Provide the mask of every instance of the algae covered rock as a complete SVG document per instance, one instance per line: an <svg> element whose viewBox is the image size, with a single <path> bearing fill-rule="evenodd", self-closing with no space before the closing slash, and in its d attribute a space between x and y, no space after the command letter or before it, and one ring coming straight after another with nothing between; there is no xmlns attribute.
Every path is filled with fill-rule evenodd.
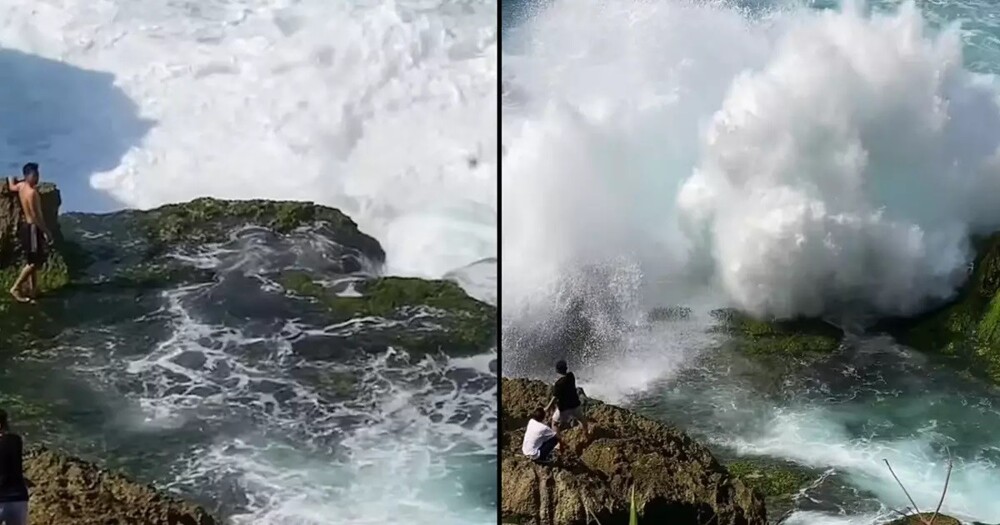
<svg viewBox="0 0 1000 525"><path fill-rule="evenodd" d="M746 459L730 462L725 465L731 474L764 498L767 509L772 518L782 515L792 510L794 497L803 489L807 487L816 480L818 476L812 474L803 468L791 463L761 458L762 459Z"/></svg>
<svg viewBox="0 0 1000 525"><path fill-rule="evenodd" d="M179 283L204 281L211 278L210 273L179 260L176 255L196 256L233 240L241 229L254 228L268 230L279 236L289 235L299 229L309 229L324 240L342 248L342 255L333 262L336 270L346 273L362 270L366 264L381 265L386 256L378 241L360 231L356 223L339 210L307 202L253 200L249 201L232 201L209 198L201 198L186 203L172 204L146 211L128 210L107 214L69 213L61 217L62 224L75 249L72 268L76 280L94 284L110 284L123 286L156 287Z"/></svg>
<svg viewBox="0 0 1000 525"><path fill-rule="evenodd" d="M41 447L36 447L25 451L25 477L33 484L30 490L30 522L34 525L106 525L110 524L161 525L215 525L217 521L202 508L179 500L145 485L140 484L122 475L105 470L85 461Z"/></svg>
<svg viewBox="0 0 1000 525"><path fill-rule="evenodd" d="M401 346L412 353L422 354L444 352L450 355L467 355L487 350L496 343L496 308L467 295L457 284L451 281L393 277L384 277L355 283L350 295L340 294L324 286L312 276L304 272L286 272L280 282L288 290L296 294L315 299L328 310L334 322L363 317L375 317L395 322L370 330L363 337L377 347L387 344Z"/></svg>
<svg viewBox="0 0 1000 525"><path fill-rule="evenodd" d="M538 466L520 454L521 442L529 411L547 402L551 387L539 381L503 378L501 386L501 429L502 433L501 494L502 522L538 525L581 525L594 522L588 515L608 525L628 523L629 497L633 485L641 523L697 523L759 525L767 523L763 499L723 467L706 448L679 431L621 408L592 400L588 400L587 415L593 436L587 440L578 427L563 432L564 447L575 452L558 451L554 465Z"/></svg>
<svg viewBox="0 0 1000 525"><path fill-rule="evenodd" d="M1000 385L1000 298L996 295L1000 284L1000 233L974 242L977 254L969 279L953 300L924 314L910 318L887 319L880 322L873 330L885 331L896 337L900 342L918 350L941 357L957 368L965 370L976 376L985 378Z"/></svg>
<svg viewBox="0 0 1000 525"><path fill-rule="evenodd" d="M710 314L719 322L716 330L733 337L740 349L749 354L760 355L801 356L809 354L828 354L838 349L843 335L841 330L823 321L814 319L778 320L760 320L732 309L717 309Z"/></svg>
<svg viewBox="0 0 1000 525"><path fill-rule="evenodd" d="M307 202L255 200L233 201L210 198L201 198L185 203L168 205L138 214L138 224L156 248L169 248L181 245L194 246L223 241L235 227L253 225L268 228L280 233L287 233L299 227L319 223L328 225L331 238L335 241L357 247L373 259L384 262L384 251L375 239L360 232L355 222L339 210Z"/></svg>

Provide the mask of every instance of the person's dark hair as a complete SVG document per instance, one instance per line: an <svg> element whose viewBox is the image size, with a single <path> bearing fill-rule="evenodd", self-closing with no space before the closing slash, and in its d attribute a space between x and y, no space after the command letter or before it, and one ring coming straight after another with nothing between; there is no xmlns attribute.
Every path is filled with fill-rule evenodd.
<svg viewBox="0 0 1000 525"><path fill-rule="evenodd" d="M39 175L39 167L37 163L33 162L29 162L24 165L22 169L22 175L26 177L33 175Z"/></svg>
<svg viewBox="0 0 1000 525"><path fill-rule="evenodd" d="M532 411L531 418L539 422L543 422L545 418L545 410L541 407L537 407Z"/></svg>
<svg viewBox="0 0 1000 525"><path fill-rule="evenodd" d="M7 430L9 426L9 418L7 412L1 409L0 410L0 430Z"/></svg>
<svg viewBox="0 0 1000 525"><path fill-rule="evenodd" d="M568 370L567 364L565 360L559 360L556 364L556 371L561 374L566 374Z"/></svg>

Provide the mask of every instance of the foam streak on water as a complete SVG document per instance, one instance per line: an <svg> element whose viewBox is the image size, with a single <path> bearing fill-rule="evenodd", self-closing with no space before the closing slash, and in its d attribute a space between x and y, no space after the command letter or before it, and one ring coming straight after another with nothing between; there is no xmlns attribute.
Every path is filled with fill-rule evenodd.
<svg viewBox="0 0 1000 525"><path fill-rule="evenodd" d="M44 175L61 184L67 210L92 210L118 206L146 208L201 196L311 200L340 207L385 246L389 273L434 277L496 254L497 86L496 0L474 1L219 0L174 2L165 0L49 2L5 2L0 11L0 59L9 89L0 91L0 112L10 124L0 135L0 149L11 169L28 159L41 161ZM107 193L118 203L103 201Z"/></svg>

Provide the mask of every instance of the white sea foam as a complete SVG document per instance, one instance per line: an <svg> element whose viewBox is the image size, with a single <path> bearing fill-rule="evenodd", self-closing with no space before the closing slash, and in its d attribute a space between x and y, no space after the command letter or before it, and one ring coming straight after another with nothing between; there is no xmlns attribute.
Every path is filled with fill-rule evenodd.
<svg viewBox="0 0 1000 525"><path fill-rule="evenodd" d="M846 474L853 486L876 495L885 504L898 509L911 506L882 460L887 458L920 509L933 509L940 498L947 472L947 457L939 446L952 443L952 437L937 434L929 429L921 435L898 440L874 439L852 436L847 427L859 414L850 415L813 408L779 409L772 412L766 426L768 430L762 435L751 438L738 438L721 443L734 448L741 454L788 458L799 464L819 468L831 468ZM964 520L992 522L1000 518L1000 505L994 496L993 487L1000 483L1000 472L992 462L985 460L959 460L955 462L942 512Z"/></svg>
<svg viewBox="0 0 1000 525"><path fill-rule="evenodd" d="M835 516L819 512L810 511L808 512L797 512L792 514L782 523L786 525L869 525L900 517L894 513L860 515L862 516Z"/></svg>

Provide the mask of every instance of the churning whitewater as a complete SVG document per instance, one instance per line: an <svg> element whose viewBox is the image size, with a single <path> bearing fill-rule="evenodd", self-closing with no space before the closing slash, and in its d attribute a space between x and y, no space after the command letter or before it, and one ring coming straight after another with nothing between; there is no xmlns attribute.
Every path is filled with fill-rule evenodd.
<svg viewBox="0 0 1000 525"><path fill-rule="evenodd" d="M342 209L384 247L387 261L373 273L455 280L473 296L495 304L497 284L497 101L498 39L495 0L332 0L78 1L34 2L9 0L0 4L0 158L10 174L29 159L41 163L43 177L61 188L64 211L101 211L150 207L202 197L307 200ZM331 248L323 237L307 235L286 246L260 231L231 232L233 245L191 257L189 264L231 276L240 290L221 283L168 290L148 306L150 314L118 326L92 327L62 335L60 348L72 357L59 368L97 394L74 399L88 415L120 410L112 422L82 417L96 440L116 440L100 432L140 438L161 460L143 472L157 483L200 497L236 524L492 524L495 515L496 353L463 359L411 361L393 351L326 364L299 360L297 347L331 345L352 328L303 323L299 306L281 306L280 289L259 274L323 260ZM7 385L59 405L66 400L27 381ZM135 455L109 459L126 463L152 453L119 443L103 452ZM330 404L324 395L356 383L359 396ZM99 222L77 232L88 239L112 238ZM27 362L11 365L26 378L39 377ZM274 315L288 315L287 324L274 324ZM304 260L285 260L293 251ZM138 404L121 407L122 397Z"/></svg>
<svg viewBox="0 0 1000 525"><path fill-rule="evenodd" d="M999 398L953 372L925 380L935 369L910 350L882 339L851 341L854 363L831 360L772 397L736 379L745 362L702 359L720 345L707 311L729 305L766 317L822 316L850 327L876 316L915 314L952 297L970 272L970 237L1000 228L1000 213L994 202L1000 188L1000 108L994 75L1000 68L998 6L976 2L896 3L635 1L559 1L504 4L502 93L504 374L548 377L561 333L546 339L570 315L588 319L591 345L569 351L589 392L679 424L726 455L774 458L815 470L817 484L797 499L789 523L868 523L908 504L880 462L889 458L923 508L937 504L949 452L957 462L945 510L961 519L1000 521L993 488L1000 484L993 438L1000 429ZM693 307L689 319L660 327L646 323L648 309L679 304Z"/></svg>

